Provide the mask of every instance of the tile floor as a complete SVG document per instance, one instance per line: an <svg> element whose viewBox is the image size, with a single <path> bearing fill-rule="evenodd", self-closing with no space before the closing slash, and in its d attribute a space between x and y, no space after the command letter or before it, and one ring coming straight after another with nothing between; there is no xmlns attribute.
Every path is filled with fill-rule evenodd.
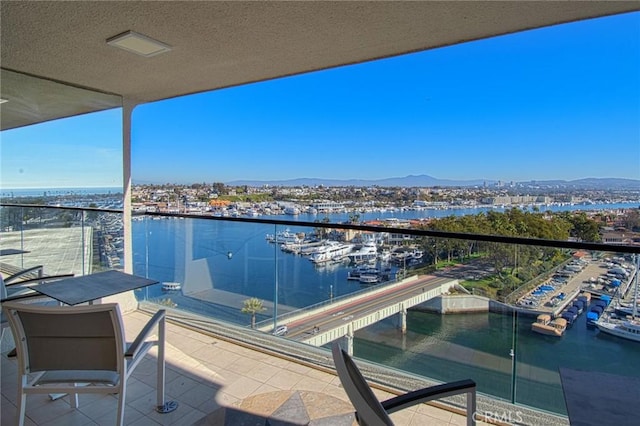
<svg viewBox="0 0 640 426"><path fill-rule="evenodd" d="M125 424L139 426L170 425L216 425L212 414L223 407L241 411L252 404L246 404L258 395L279 391L311 391L329 395L349 403L336 374L250 349L167 322L166 353L166 399L179 402L177 410L168 414L155 413L155 353L151 353L135 370L128 385L125 414ZM47 395L32 395L27 398L27 414L26 425L68 426L79 425L114 425L117 400L114 396L80 395L80 405L77 410L71 409L67 397L52 402ZM463 416L424 404L393 414L392 418L397 425L465 425ZM8 346L3 342L1 361L1 388L2 398L0 421L2 426L15 424L16 406L16 358L7 358ZM138 310L124 315L127 336L135 336L148 319L148 315ZM381 400L393 395L375 390Z"/></svg>

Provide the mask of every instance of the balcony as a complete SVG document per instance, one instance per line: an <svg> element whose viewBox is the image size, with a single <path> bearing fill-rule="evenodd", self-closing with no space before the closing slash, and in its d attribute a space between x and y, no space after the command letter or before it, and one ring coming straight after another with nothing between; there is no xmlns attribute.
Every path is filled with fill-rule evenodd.
<svg viewBox="0 0 640 426"><path fill-rule="evenodd" d="M242 410L242 403L272 391L306 390L346 398L335 375L327 344L337 338L350 347L380 394L400 392L437 382L472 377L479 385L479 420L496 420L506 423L535 424L568 424L558 369L565 366L593 371L632 374L623 367L640 356L638 344L586 327L588 311L581 312L561 338L532 332L537 313L547 310L559 316L580 293L616 297L615 288L601 282L614 261L630 266L630 255L639 253L638 247L474 235L470 237L415 229L373 227L361 225L231 217L199 217L156 213L135 216L132 225L134 273L166 283L178 283L180 290L162 284L135 291L136 308L126 315L128 334L133 336L147 314L163 306L171 319L168 360L168 397L189 408L187 422L197 423L221 406ZM115 210L31 207L4 204L2 209L4 229L1 248L20 248L28 253L2 257L3 271L42 264L48 274L72 272L79 275L121 267L122 212ZM434 269L430 262L398 257L409 248L394 247L397 258L380 282L373 284L347 278L354 268L349 262L313 262L311 258L291 251L295 247L271 243L266 237L287 235L301 236L321 232L334 237L404 235L411 245L428 251L432 243L453 254L450 266ZM518 281L489 298L483 296L493 288L477 286L491 275L491 267L473 260L477 253L506 253L518 277L530 274L521 266L543 252L556 260L545 273ZM59 415L65 424L76 416L87 416L96 423L103 423L109 402L88 402L86 410L74 414L66 403L29 397L30 417L37 424L47 424ZM152 413L152 379L140 371L130 398L127 422L173 423L170 417ZM426 415L454 425L464 421L455 398L446 405L428 405L394 416L398 424L425 424ZM3 413L11 412L11 402L15 400L10 374L12 361L3 356ZM386 308L364 307L371 299L378 301L402 290L405 305L418 300L419 305L396 309L401 304L390 300ZM432 299L430 287L405 288L423 277L436 277L438 290L447 282L447 290ZM255 330L250 312L241 312L246 300L256 297L264 308L255 311ZM619 277L629 296L635 266L629 276ZM289 333L273 337L273 329L287 324ZM588 253L589 262L576 260L577 253ZM355 298L360 308L352 311ZM10 349L5 341L2 354ZM55 403L60 412L49 409Z"/></svg>

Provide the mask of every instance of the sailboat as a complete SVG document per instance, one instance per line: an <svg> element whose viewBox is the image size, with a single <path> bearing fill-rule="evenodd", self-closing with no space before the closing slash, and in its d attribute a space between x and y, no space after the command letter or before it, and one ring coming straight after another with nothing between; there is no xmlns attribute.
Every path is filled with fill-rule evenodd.
<svg viewBox="0 0 640 426"><path fill-rule="evenodd" d="M633 308L631 318L624 320L601 319L595 322L596 325L600 331L619 337L638 342L640 342L640 320L637 319L638 280L639 273L638 269L640 265L640 258L636 255L635 284L635 293L633 299Z"/></svg>

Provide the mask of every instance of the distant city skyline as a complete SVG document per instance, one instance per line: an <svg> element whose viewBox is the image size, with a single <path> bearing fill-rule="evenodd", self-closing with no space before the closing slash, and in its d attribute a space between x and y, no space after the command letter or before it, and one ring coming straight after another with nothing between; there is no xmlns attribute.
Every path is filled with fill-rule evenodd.
<svg viewBox="0 0 640 426"><path fill-rule="evenodd" d="M132 179L134 183L180 183L289 180L302 178L374 180L425 174L439 179L517 182L536 180L576 180L590 177L640 179L640 13L636 12L538 29L401 56L141 105L134 110L132 124ZM120 110L114 110L2 132L1 186L7 188L118 186L122 182Z"/></svg>

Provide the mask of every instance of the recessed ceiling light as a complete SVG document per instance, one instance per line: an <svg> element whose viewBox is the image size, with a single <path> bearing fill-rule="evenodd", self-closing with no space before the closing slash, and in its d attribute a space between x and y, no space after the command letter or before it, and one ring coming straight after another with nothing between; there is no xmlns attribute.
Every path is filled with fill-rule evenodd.
<svg viewBox="0 0 640 426"><path fill-rule="evenodd" d="M171 50L171 46L141 34L132 31L128 31L110 38L106 40L107 44L111 45L136 54L146 57L150 57Z"/></svg>

